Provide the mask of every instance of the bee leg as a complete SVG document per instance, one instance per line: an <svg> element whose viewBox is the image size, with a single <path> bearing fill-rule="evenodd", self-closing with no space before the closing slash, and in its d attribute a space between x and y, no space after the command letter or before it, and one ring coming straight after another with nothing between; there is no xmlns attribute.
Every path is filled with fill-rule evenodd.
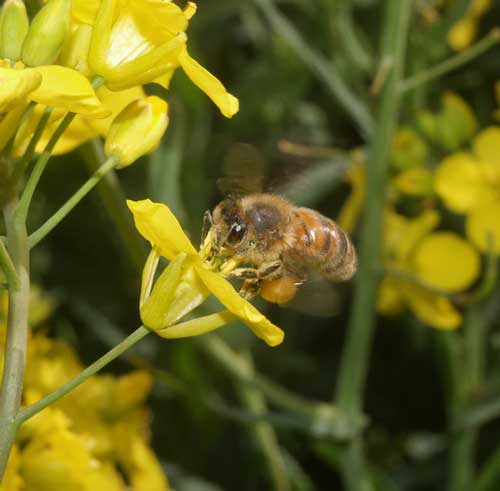
<svg viewBox="0 0 500 491"><path fill-rule="evenodd" d="M265 263L258 268L238 268L233 270L229 275L230 276L244 279L249 280L256 280L256 279L269 281L278 278L282 276L282 265L281 261L278 261L270 263Z"/></svg>
<svg viewBox="0 0 500 491"><path fill-rule="evenodd" d="M231 277L235 277L244 279L249 280L254 280L259 279L259 272L257 269L253 268L236 268L228 275Z"/></svg>
<svg viewBox="0 0 500 491"><path fill-rule="evenodd" d="M203 221L201 240L201 244L203 244L204 243L209 231L213 224L213 219L210 211L206 210L204 214Z"/></svg>
<svg viewBox="0 0 500 491"><path fill-rule="evenodd" d="M246 300L250 300L258 294L260 290L261 284L260 280L245 280L239 291L240 296Z"/></svg>
<svg viewBox="0 0 500 491"><path fill-rule="evenodd" d="M276 262L267 263L263 264L258 270L258 278L264 280L269 281L277 279L282 276L282 269L283 265L281 261L274 261Z"/></svg>

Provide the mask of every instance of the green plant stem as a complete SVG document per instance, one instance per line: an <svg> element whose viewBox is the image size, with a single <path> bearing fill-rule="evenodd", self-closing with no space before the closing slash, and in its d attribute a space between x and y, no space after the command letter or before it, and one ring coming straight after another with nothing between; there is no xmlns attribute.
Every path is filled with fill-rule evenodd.
<svg viewBox="0 0 500 491"><path fill-rule="evenodd" d="M20 220L26 221L26 219L32 198L41 176L51 155L51 153L59 139L77 114L72 113L68 113L63 119L47 144L44 150L37 160L23 192L17 212Z"/></svg>
<svg viewBox="0 0 500 491"><path fill-rule="evenodd" d="M29 243L30 249L34 247L60 223L73 209L95 186L108 172L114 168L117 162L115 158L111 157L103 163L92 175L66 202L63 206L48 219L45 223L29 236Z"/></svg>
<svg viewBox="0 0 500 491"><path fill-rule="evenodd" d="M382 219L388 163L394 130L398 120L400 103L399 86L403 71L411 1L407 0L387 0L384 19L381 58L392 58L393 64L383 87L375 134L370 146L367 163L367 186L360 240L360 265L355 282L355 294L349 322L346 342L342 353L338 383L335 397L339 410L358 418L362 411L364 389L375 323L375 298L379 277L378 269L381 261ZM362 441L357 437L347 445L346 454L346 470L343 475L347 491L358 491L362 489L365 476L362 452Z"/></svg>
<svg viewBox="0 0 500 491"><path fill-rule="evenodd" d="M83 371L56 390L35 403L19 411L15 419L15 423L19 425L58 400L70 392L75 389L89 378L111 362L147 335L150 331L142 325L131 334L100 358L83 370Z"/></svg>
<svg viewBox="0 0 500 491"><path fill-rule="evenodd" d="M14 175L14 179L17 180L25 171L34 155L36 147L45 129L53 110L53 107L46 107L40 119L33 135L21 159L18 163ZM30 105L31 110L33 110L34 106Z"/></svg>
<svg viewBox="0 0 500 491"><path fill-rule="evenodd" d="M353 65L364 73L368 73L373 67L373 60L369 52L366 47L362 45L357 35L352 14L352 2L343 2L334 18L333 27L338 33L338 39L340 39L343 47L349 59Z"/></svg>
<svg viewBox="0 0 500 491"><path fill-rule="evenodd" d="M432 67L402 81L399 88L403 92L409 91L438 78L460 67L481 55L495 45L500 42L500 28L494 28L489 34L472 46L467 49Z"/></svg>
<svg viewBox="0 0 500 491"><path fill-rule="evenodd" d="M120 236L121 242L125 247L132 263L132 266L136 271L141 272L148 252L145 244L141 236L137 234L133 221L132 215L126 206L126 198L115 170L110 170L97 185L96 189ZM82 154L88 169L92 172L98 171L99 163L103 161L105 157L103 146L101 139L97 138L82 147Z"/></svg>
<svg viewBox="0 0 500 491"><path fill-rule="evenodd" d="M354 94L339 74L334 66L320 54L313 50L294 27L280 12L274 5L273 0L254 0L275 31L284 39L308 68L313 72L352 119L366 138L373 134L374 124L370 113L358 96Z"/></svg>
<svg viewBox="0 0 500 491"><path fill-rule="evenodd" d="M490 491L498 489L498 483L500 479L500 446L497 446L491 456L487 459L473 484L470 489L472 491Z"/></svg>
<svg viewBox="0 0 500 491"><path fill-rule="evenodd" d="M0 267L4 272L5 276L7 280L7 284L13 286L11 287L15 290L19 289L19 277L16 270L11 258L3 241L0 241Z"/></svg>
<svg viewBox="0 0 500 491"><path fill-rule="evenodd" d="M291 490L291 486L286 471L285 463L282 455L274 428L268 421L260 420L251 424L252 432L257 443L266 459L270 475L274 484L273 489L276 491L287 491ZM242 401L248 410L252 415L258 417L267 414L267 404L260 390L247 384L237 384L236 387ZM252 377L254 369L253 361L249 352L240 355L245 362L243 369L247 372L247 377Z"/></svg>
<svg viewBox="0 0 500 491"><path fill-rule="evenodd" d="M450 373L453 378L450 385L451 389L449 400L449 411L451 436L448 491L468 491L474 481L476 444L478 433L478 427L465 427L461 425L470 403L479 391L484 372L484 357L486 345L485 335L486 327L482 310L483 305L479 303L469 306L465 317L463 339L459 337L459 333L448 333L456 338L455 343L459 346L449 350L450 363L452 367Z"/></svg>
<svg viewBox="0 0 500 491"><path fill-rule="evenodd" d="M17 429L15 418L20 406L23 387L28 329L28 316L30 281L29 276L29 251L26 227L24 222L17 219L16 210L18 203L17 198L12 198L5 206L4 211L7 239L7 247L10 254L19 279L18 289L9 284L9 303L3 376L0 391L0 483L4 474L11 448L14 442Z"/></svg>

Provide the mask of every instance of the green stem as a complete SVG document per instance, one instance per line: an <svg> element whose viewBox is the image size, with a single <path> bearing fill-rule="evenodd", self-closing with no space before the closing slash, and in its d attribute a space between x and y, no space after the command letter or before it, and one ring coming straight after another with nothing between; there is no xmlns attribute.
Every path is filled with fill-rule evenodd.
<svg viewBox="0 0 500 491"><path fill-rule="evenodd" d="M106 210L107 210L120 236L121 242L125 247L130 258L132 267L137 271L141 272L143 268L147 252L145 244L141 236L137 234L133 221L132 215L127 208L125 196L119 180L115 171L110 170L98 184L96 189ZM102 141L97 138L82 147L82 151L83 157L88 168L92 172L98 171L99 163L103 161L105 157Z"/></svg>
<svg viewBox="0 0 500 491"><path fill-rule="evenodd" d="M351 416L359 416L362 411L364 389L375 323L375 299L379 276L378 269L381 262L382 216L389 157L394 130L398 120L400 103L400 93L398 89L403 73L407 32L410 14L411 0L387 0L385 18L382 30L383 34L381 58L391 58L393 62L392 69L388 75L383 88L374 137L371 143L367 163L367 190L360 241L360 265L355 282L355 293L345 345L342 353L336 398L339 409ZM362 442L356 438L349 444L346 453L347 466L352 474L343 473L347 491L357 491L363 489L364 467L362 453Z"/></svg>
<svg viewBox="0 0 500 491"><path fill-rule="evenodd" d="M19 411L15 419L15 423L19 425L23 423L76 388L131 347L147 335L150 331L142 325L136 330L108 352L93 363L72 379L67 382L58 389L43 398L35 403Z"/></svg>
<svg viewBox="0 0 500 491"><path fill-rule="evenodd" d="M267 461L270 475L274 484L273 490L277 491L289 491L291 487L286 471L284 460L279 445L275 431L271 424L267 421L255 421L251 426L255 439ZM247 384L236 384L241 399L249 412L254 416L259 417L267 414L267 404L260 390ZM249 352L242 354L242 359L245 363L244 368L248 377L252 377L254 369L253 361Z"/></svg>
<svg viewBox="0 0 500 491"><path fill-rule="evenodd" d="M500 42L500 28L494 28L490 33L474 45L439 64L438 64L407 79L401 81L400 88L401 92L407 92L438 78L460 67L481 55L499 42Z"/></svg>
<svg viewBox="0 0 500 491"><path fill-rule="evenodd" d="M18 290L20 285L19 284L19 278L16 270L11 258L3 241L0 240L0 267L4 272L5 276L7 280L7 284L14 290Z"/></svg>
<svg viewBox="0 0 500 491"><path fill-rule="evenodd" d="M500 479L500 446L497 446L492 454L484 464L471 488L471 491L490 491L498 489L498 483Z"/></svg>
<svg viewBox="0 0 500 491"><path fill-rule="evenodd" d="M362 103L359 97L351 91L349 87L341 77L333 65L321 55L311 48L294 27L276 8L272 0L254 0L275 31L287 41L289 45L303 62L318 78L325 86L336 100L345 110L360 129L364 136L370 137L373 134L374 124L372 117L366 106Z"/></svg>
<svg viewBox="0 0 500 491"><path fill-rule="evenodd" d="M111 157L103 163L81 187L74 193L72 197L39 228L29 236L29 243L30 249L34 247L60 223L73 209L95 186L107 173L115 167L117 160Z"/></svg>
<svg viewBox="0 0 500 491"><path fill-rule="evenodd" d="M12 198L5 206L4 211L7 239L7 246L19 279L19 285L17 289L9 285L9 303L3 377L0 392L0 482L4 474L10 452L16 436L17 428L15 418L20 406L23 387L28 329L28 315L30 283L29 278L29 250L25 223L16 219L17 198Z"/></svg>
<svg viewBox="0 0 500 491"><path fill-rule="evenodd" d="M73 113L68 113L63 119L47 144L43 152L39 156L22 194L19 206L17 212L19 219L25 221L27 216L30 204L35 190L53 150L59 139L77 114Z"/></svg>
<svg viewBox="0 0 500 491"><path fill-rule="evenodd" d="M463 339L458 339L458 333L449 333L457 338L457 342L461 340L460 350L456 349L450 351L451 362L456 368L450 371L454 379L451 385L452 391L449 404L451 439L449 470L449 480L448 487L449 491L465 491L469 490L474 480L475 468L475 458L478 428L474 427L463 428L461 423L471 401L479 389L484 374L485 332L486 326L481 308L483 304L475 304L469 307L465 318Z"/></svg>
<svg viewBox="0 0 500 491"><path fill-rule="evenodd" d="M32 137L21 159L17 164L14 176L14 180L17 180L25 171L34 155L36 147L45 129L54 108L50 107L46 107L43 113ZM35 107L30 104L29 108L33 109Z"/></svg>

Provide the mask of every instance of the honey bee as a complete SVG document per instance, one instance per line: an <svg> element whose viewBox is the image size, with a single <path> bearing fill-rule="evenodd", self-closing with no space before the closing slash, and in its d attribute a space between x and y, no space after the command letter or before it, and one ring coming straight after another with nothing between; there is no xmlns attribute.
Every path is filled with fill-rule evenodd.
<svg viewBox="0 0 500 491"><path fill-rule="evenodd" d="M205 218L206 241L209 241L213 256L223 256L239 265L228 274L245 280L239 292L243 297L250 298L257 294L271 302L281 304L287 303L294 298L301 284L308 280L311 274L317 274L330 280L341 281L351 279L357 268L357 254L352 242L338 224L313 209L297 207L284 198L277 195L266 193L254 193L242 197L225 199L215 208L212 215L207 211Z"/></svg>

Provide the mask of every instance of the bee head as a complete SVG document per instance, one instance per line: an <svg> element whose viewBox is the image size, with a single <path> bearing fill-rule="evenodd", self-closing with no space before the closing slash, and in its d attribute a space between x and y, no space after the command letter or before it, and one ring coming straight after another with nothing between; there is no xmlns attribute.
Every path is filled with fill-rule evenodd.
<svg viewBox="0 0 500 491"><path fill-rule="evenodd" d="M215 232L215 244L217 248L224 248L230 251L234 251L241 248L247 236L247 225L244 216L244 212L239 201L234 199L228 198L221 202L215 209L213 215L213 224Z"/></svg>

